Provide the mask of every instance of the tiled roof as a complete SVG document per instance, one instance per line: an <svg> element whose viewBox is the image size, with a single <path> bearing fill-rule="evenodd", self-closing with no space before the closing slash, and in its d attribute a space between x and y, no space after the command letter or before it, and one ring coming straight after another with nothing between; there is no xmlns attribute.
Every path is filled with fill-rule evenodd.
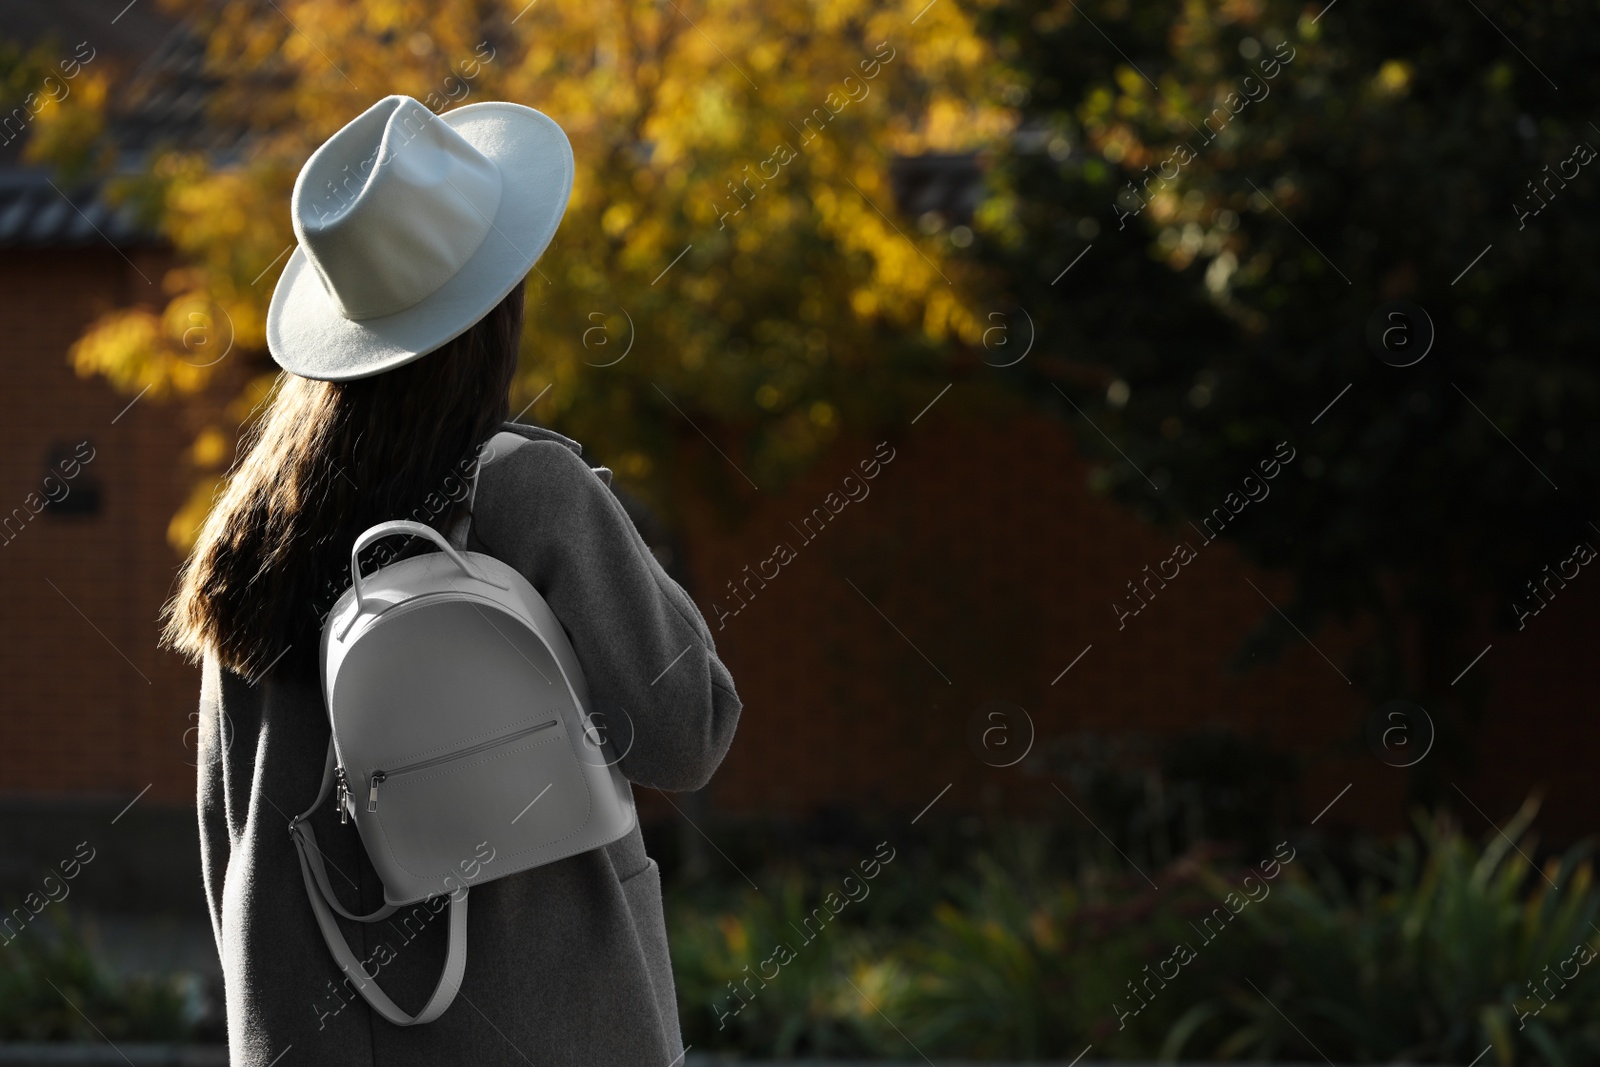
<svg viewBox="0 0 1600 1067"><path fill-rule="evenodd" d="M206 104L216 81L204 72L204 43L186 25L172 23L152 50L147 43L131 42L123 54L132 71L118 82L108 121L108 134L123 172L137 169L152 150L164 145L200 150L224 160L238 149L241 132L223 129L207 121ZM156 243L159 235L141 226L129 211L111 206L103 196L103 180L66 188L50 169L12 164L0 167L0 248L76 247L108 242L117 247Z"/></svg>
<svg viewBox="0 0 1600 1067"><path fill-rule="evenodd" d="M154 148L165 145L206 152L224 159L238 151L244 131L220 124L207 115L207 106L219 81L205 70L205 43L185 23L176 24L161 45L145 59L119 91L119 104L109 117L109 134L124 162L136 162Z"/></svg>
<svg viewBox="0 0 1600 1067"><path fill-rule="evenodd" d="M101 197L99 184L64 191L46 169L26 168L0 172L0 248L75 247L107 242L119 247L152 243L156 236L140 227L127 211L113 208Z"/></svg>

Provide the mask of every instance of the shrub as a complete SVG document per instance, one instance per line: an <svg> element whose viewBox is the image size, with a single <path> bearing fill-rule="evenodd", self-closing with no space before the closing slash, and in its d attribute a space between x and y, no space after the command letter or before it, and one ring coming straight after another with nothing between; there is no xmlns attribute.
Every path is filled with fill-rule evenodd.
<svg viewBox="0 0 1600 1067"><path fill-rule="evenodd" d="M1191 1009L1169 1035L1164 1055L1200 1052L1219 1058L1318 1059L1353 1062L1473 1062L1492 1047L1492 1062L1581 1063L1600 1059L1600 929L1595 926L1600 901L1582 845L1539 868L1527 857L1534 850L1525 838L1537 806L1530 800L1505 828L1494 828L1477 847L1447 817L1416 817L1418 836L1371 854L1365 876L1352 888L1328 869L1317 882L1300 876L1275 892L1249 920L1257 949L1253 975L1220 976L1220 992Z"/></svg>
<svg viewBox="0 0 1600 1067"><path fill-rule="evenodd" d="M1348 874L1331 860L1307 855L1285 864L1266 892L1213 937L1197 938L1194 924L1240 887L1243 875L1216 857L1197 851L1157 875L1159 892L1137 879L1088 866L1072 875L1050 870L1021 834L941 879L925 878L897 902L893 926L864 910L844 917L803 948L796 939L810 882L790 876L768 897L749 892L732 905L697 911L686 901L675 901L672 941L686 1041L756 1055L859 1055L1073 1059L1092 1042L1096 1058L1472 1063L1492 1048L1486 1063L1589 1063L1600 1057L1600 899L1582 845L1538 869L1527 832L1536 808L1530 801L1509 824L1475 843L1445 816L1416 816L1416 835L1387 845L1361 844ZM796 956L770 983L749 983L748 1005L719 1022L711 1004L735 1007L727 982L743 983L782 940L795 944ZM1176 978L1144 984L1152 969L1182 941L1197 947ZM1135 1002L1129 986L1155 991Z"/></svg>
<svg viewBox="0 0 1600 1067"><path fill-rule="evenodd" d="M766 879L769 896L750 890L740 896L734 908L697 911L690 907L668 908L675 919L670 936L684 1040L701 1048L721 1048L759 1056L856 1055L872 1052L872 1043L863 1024L863 1012L871 1012L848 983L849 973L866 957L867 935L848 917L850 905L820 928L814 916L826 889L819 891L808 880L789 875Z"/></svg>
<svg viewBox="0 0 1600 1067"><path fill-rule="evenodd" d="M191 1036L194 1020L195 978L191 975L116 977L97 959L63 905L53 907L49 926L36 922L0 949L0 1040L89 1040L109 1039L174 1040Z"/></svg>

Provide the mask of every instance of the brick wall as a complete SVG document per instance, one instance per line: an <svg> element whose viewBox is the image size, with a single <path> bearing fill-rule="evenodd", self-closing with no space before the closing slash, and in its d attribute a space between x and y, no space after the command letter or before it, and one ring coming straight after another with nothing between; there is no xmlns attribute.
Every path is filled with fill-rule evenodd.
<svg viewBox="0 0 1600 1067"><path fill-rule="evenodd" d="M747 706L733 750L709 793L720 811L797 814L828 805L914 813L952 782L940 810L1032 810L1075 819L1042 775L985 766L968 742L969 719L983 702L1003 698L1027 710L1041 744L1079 731L1166 733L1210 724L1258 734L1301 757L1306 816L1353 783L1326 823L1395 829L1402 821L1406 776L1378 763L1359 741L1368 706L1308 644L1293 644L1282 662L1236 675L1225 669L1241 638L1268 609L1247 579L1281 604L1285 583L1247 568L1225 544L1211 545L1121 631L1109 603L1143 567L1169 555L1173 539L1090 493L1066 428L1036 414L994 407L961 384L893 442L896 457L809 543L793 529L874 447L874 441L841 441L817 469L783 492L761 492L756 509L735 526L691 508L683 531L694 589ZM198 687L197 673L155 647L157 615L178 565L164 531L193 477L181 454L194 434L175 408L146 399L133 405L98 380L78 379L64 361L67 348L96 314L144 295L147 283L112 249L0 254L0 310L7 328L0 377L0 516L38 489L51 443L90 440L103 503L97 516L37 516L0 553L0 795L130 799L150 785L142 805L190 804L194 779L184 742ZM1461 784L1488 816L1503 819L1531 789L1544 790L1547 833L1569 836L1592 829L1583 761L1555 756L1597 747L1591 646L1600 626L1600 581L1577 583L1524 635L1485 635L1496 647L1479 667L1496 679L1494 713L1480 738L1478 769ZM716 603L737 608L725 585L769 557L780 540L797 553L735 616L719 619ZM1321 631L1311 636L1336 662L1354 635ZM646 816L671 814L660 799L641 794Z"/></svg>
<svg viewBox="0 0 1600 1067"><path fill-rule="evenodd" d="M712 787L719 809L792 813L830 804L917 812L950 782L941 807L1041 811L1076 820L1044 775L986 766L968 740L968 719L987 700L1006 699L1028 711L1041 744L1082 731L1162 734L1214 725L1261 737L1298 758L1303 773L1300 808L1308 820L1349 783L1352 787L1322 824L1396 830L1406 823L1407 773L1379 763L1361 740L1371 706L1310 644L1295 642L1280 662L1235 674L1228 667L1245 635L1270 609L1250 582L1280 605L1289 599L1287 581L1252 569L1221 541L1208 546L1122 630L1110 604L1143 569L1170 554L1175 540L1086 489L1087 473L1064 427L1038 414L965 405L959 385L931 413L893 442L897 454L861 502L848 504L817 540L804 546L789 525L823 499L873 443L842 442L824 468L761 507L735 530L702 513L687 534L697 599L710 619L715 601L738 606L723 584L767 556L775 539L791 542L799 555L714 634L747 705L733 751ZM1558 840L1594 831L1588 769L1565 753L1600 747L1600 721L1591 713L1596 672L1584 652L1600 632L1600 584L1566 590L1560 614L1540 621L1543 633L1484 635L1496 648L1473 670L1488 670L1496 686L1473 770L1458 783L1487 816L1503 821L1530 791L1544 793L1544 831ZM1311 637L1337 663L1358 635L1323 629ZM1092 644L1069 673L1059 673Z"/></svg>
<svg viewBox="0 0 1600 1067"><path fill-rule="evenodd" d="M159 280L160 268L146 253L128 252L137 268L107 246L78 250L8 251L0 256L0 316L6 332L0 374L0 516L23 509L29 492L40 492L52 444L89 441L94 457L68 486L73 494L98 484L101 508L93 515L58 514L48 506L0 547L0 582L5 590L0 622L0 790L9 793L63 792L132 798L148 785L147 803L184 803L193 797L193 769L185 763L184 736L198 691L198 674L156 648L156 612L168 593L177 561L165 540L166 523L187 493L191 473L180 456L192 433L173 409L145 399L133 405L101 381L79 379L65 360L66 350L96 315L156 291L137 273Z"/></svg>

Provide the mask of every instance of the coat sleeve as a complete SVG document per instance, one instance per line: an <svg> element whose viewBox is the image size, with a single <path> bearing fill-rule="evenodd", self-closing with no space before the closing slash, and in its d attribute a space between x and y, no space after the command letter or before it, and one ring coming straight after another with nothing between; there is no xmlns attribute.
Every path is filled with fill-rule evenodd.
<svg viewBox="0 0 1600 1067"><path fill-rule="evenodd" d="M619 764L626 777L637 784L676 792L703 788L730 747L741 708L731 675L717 656L710 630L692 599L660 566L613 493L576 453L560 443L521 440L483 467L482 503L476 533L487 550L529 578L567 631L597 709L615 716L620 710L632 726L631 744ZM628 729L607 724L618 744L628 744Z"/></svg>
<svg viewBox="0 0 1600 1067"><path fill-rule="evenodd" d="M198 717L196 756L197 778L197 808L199 825L202 879L219 957L223 950L221 906L224 880L231 854L231 841L226 812L226 758L221 703L220 668L214 657L208 654L203 665Z"/></svg>

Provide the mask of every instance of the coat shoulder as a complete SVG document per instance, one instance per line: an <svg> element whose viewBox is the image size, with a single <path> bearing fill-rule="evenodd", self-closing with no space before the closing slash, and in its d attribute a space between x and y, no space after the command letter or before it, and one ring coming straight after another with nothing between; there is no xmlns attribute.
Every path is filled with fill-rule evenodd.
<svg viewBox="0 0 1600 1067"><path fill-rule="evenodd" d="M611 471L604 467L591 467L582 457L582 446L576 441L544 428L506 422L486 448L482 460L483 477L494 482L510 481L523 491L590 489L596 480L605 487L611 485Z"/></svg>

